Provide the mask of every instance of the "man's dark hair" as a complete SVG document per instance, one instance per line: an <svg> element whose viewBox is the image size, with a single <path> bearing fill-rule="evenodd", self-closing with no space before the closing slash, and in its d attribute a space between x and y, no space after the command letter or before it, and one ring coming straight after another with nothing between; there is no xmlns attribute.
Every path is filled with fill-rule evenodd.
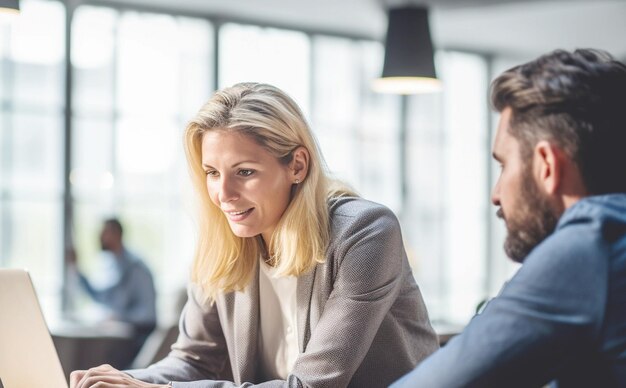
<svg viewBox="0 0 626 388"><path fill-rule="evenodd" d="M626 193L626 66L604 51L589 49L580 49L573 52L558 50L542 56L535 60L508 70L495 79L491 86L491 103L499 112L510 106L512 110L509 132L520 142L521 155L524 160L529 160L536 143L541 140L551 141L564 151L579 167L583 181L589 194Z"/></svg>
<svg viewBox="0 0 626 388"><path fill-rule="evenodd" d="M109 218L104 221L104 225L108 226L114 230L118 233L120 237L123 236L123 228L121 223L118 218Z"/></svg>

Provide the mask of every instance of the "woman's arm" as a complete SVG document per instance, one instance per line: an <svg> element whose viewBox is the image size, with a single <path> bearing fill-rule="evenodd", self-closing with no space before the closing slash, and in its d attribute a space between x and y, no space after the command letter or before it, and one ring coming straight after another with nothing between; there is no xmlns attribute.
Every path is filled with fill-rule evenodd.
<svg viewBox="0 0 626 388"><path fill-rule="evenodd" d="M170 381L188 381L210 379L215 379L224 374L224 369L231 367L228 363L228 352L219 319L216 303L204 303L200 288L192 284L188 288L188 300L183 310L179 325L180 333L176 343L172 346L172 350L166 358L147 368L127 371L131 375L140 380L156 383L166 383Z"/></svg>
<svg viewBox="0 0 626 388"><path fill-rule="evenodd" d="M312 330L310 339L304 352L297 360L292 375L304 386L325 387L344 387L348 385L370 350L385 318L396 301L410 271L405 255L399 224L394 214L385 207L369 203L363 207L364 200L353 205L343 206L334 214L335 219L332 240L328 256L330 269L335 272L333 288L318 322ZM371 370L370 386L381 386L385 376L395 373L385 369L384 364L400 363L402 347L391 349L391 339L377 339L376 346L380 346L380 363ZM421 344L425 350L423 354L429 354L438 347L433 330L424 333ZM405 311L407 320L417 321L418 311ZM414 338L407 338L405 342L414 343ZM396 334L389 330L382 336ZM405 323L398 320L395 324L401 326ZM396 378L392 376L385 386ZM419 336L417 332L409 335Z"/></svg>

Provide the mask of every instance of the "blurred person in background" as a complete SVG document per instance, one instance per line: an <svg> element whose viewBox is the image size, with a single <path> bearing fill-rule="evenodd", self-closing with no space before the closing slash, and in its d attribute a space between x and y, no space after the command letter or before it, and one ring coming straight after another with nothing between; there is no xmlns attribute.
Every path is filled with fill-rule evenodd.
<svg viewBox="0 0 626 388"><path fill-rule="evenodd" d="M132 353L136 354L156 325L156 293L152 275L149 269L142 259L134 253L127 249L123 242L123 228L121 222L116 218L111 218L104 221L100 236L101 251L97 259L96 268L93 275L88 278L78 268L75 250L69 249L67 253L67 260L72 272L77 275L81 287L90 298L100 306L104 312L104 319L123 322L132 326L134 333L133 338L134 348Z"/></svg>

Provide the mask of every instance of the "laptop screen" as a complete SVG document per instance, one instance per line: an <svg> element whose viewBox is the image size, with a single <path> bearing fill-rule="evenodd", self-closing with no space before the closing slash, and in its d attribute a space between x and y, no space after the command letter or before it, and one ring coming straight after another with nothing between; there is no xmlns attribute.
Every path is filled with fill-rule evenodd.
<svg viewBox="0 0 626 388"><path fill-rule="evenodd" d="M68 388L68 386L57 354L45 321L31 280L27 271L16 269L0 269L0 388L29 387Z"/></svg>

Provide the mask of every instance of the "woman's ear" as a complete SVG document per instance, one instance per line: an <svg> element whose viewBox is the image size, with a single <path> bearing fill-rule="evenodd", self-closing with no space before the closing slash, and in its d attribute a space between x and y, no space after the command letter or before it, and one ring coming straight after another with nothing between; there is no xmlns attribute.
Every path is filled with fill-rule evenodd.
<svg viewBox="0 0 626 388"><path fill-rule="evenodd" d="M301 146L293 150L293 157L289 165L290 171L291 169L292 178L296 184L302 182L306 178L308 171L310 156L308 151L305 147Z"/></svg>

